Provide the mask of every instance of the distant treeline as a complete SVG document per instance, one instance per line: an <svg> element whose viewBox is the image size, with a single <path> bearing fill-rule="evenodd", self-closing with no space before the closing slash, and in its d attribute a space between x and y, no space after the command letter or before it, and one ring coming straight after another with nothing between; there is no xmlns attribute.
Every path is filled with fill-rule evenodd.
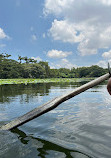
<svg viewBox="0 0 111 158"><path fill-rule="evenodd" d="M37 62L38 61L31 58L18 56L18 61L10 59L8 59L11 55L2 53L1 55L0 53L0 77L1 79L14 78L74 78L91 77L98 77L106 73L107 73L107 69L103 69L103 68L96 65L95 65L88 67L83 67L68 69L67 68L51 69L47 62L43 61ZM24 62L21 61L24 60Z"/></svg>

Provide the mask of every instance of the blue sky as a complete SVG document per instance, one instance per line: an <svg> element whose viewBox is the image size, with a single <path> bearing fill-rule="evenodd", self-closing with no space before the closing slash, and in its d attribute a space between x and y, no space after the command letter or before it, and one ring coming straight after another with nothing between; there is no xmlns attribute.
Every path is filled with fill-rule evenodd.
<svg viewBox="0 0 111 158"><path fill-rule="evenodd" d="M7 53L13 55L10 57L16 60L18 59L18 55L31 57L39 60L48 61L51 68L58 68L63 67L70 68L74 67L85 66L98 65L102 67L106 67L108 61L111 62L111 0L56 0L0 0L0 53Z"/></svg>

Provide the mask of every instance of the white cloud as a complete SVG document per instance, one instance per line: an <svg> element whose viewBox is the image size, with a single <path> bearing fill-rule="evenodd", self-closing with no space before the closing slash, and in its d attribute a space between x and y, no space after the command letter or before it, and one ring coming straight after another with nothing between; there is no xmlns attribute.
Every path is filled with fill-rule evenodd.
<svg viewBox="0 0 111 158"><path fill-rule="evenodd" d="M65 58L62 59L56 63L51 63L50 67L53 68L66 68L70 69L74 67L75 67L76 69L77 65L73 64L68 60Z"/></svg>
<svg viewBox="0 0 111 158"><path fill-rule="evenodd" d="M104 60L99 61L96 65L101 66L99 67L107 68L108 66L108 62Z"/></svg>
<svg viewBox="0 0 111 158"><path fill-rule="evenodd" d="M47 37L46 36L44 32L43 34L43 38Z"/></svg>
<svg viewBox="0 0 111 158"><path fill-rule="evenodd" d="M52 22L52 26L49 31L54 40L60 40L63 42L68 42L74 44L79 41L78 48L78 49L81 54L81 55L85 55L96 54L98 51L98 49L105 48L109 48L111 45L111 18L111 0L91 0L93 1L85 0L53 0L55 1L50 0L46 0L44 10L45 14L54 14L58 19L59 17L64 20L56 20L56 19Z"/></svg>
<svg viewBox="0 0 111 158"><path fill-rule="evenodd" d="M69 68L70 69L74 67L77 67L77 65L72 64L70 61L65 58L61 60L61 62L60 66L65 68Z"/></svg>
<svg viewBox="0 0 111 158"><path fill-rule="evenodd" d="M42 59L38 56L36 57L30 57L33 59L38 61L36 62L42 61Z"/></svg>
<svg viewBox="0 0 111 158"><path fill-rule="evenodd" d="M64 20L65 21L57 21L56 18L52 24L52 26L49 31L54 40L60 40L64 42L67 42L72 43L81 42L83 39L83 35L81 33L78 35L77 36L78 32L76 29L76 26L72 24L68 24L68 22Z"/></svg>
<svg viewBox="0 0 111 158"><path fill-rule="evenodd" d="M31 39L32 41L36 41L37 39L37 37L34 33L32 36L31 34Z"/></svg>
<svg viewBox="0 0 111 158"><path fill-rule="evenodd" d="M49 52L48 50L47 56L51 58L62 58L67 57L67 56L72 54L72 52L67 52L55 50L50 50Z"/></svg>
<svg viewBox="0 0 111 158"><path fill-rule="evenodd" d="M110 50L106 52L105 52L102 54L103 60L101 60L96 64L101 67L106 68L108 67L108 62L111 63L111 50Z"/></svg>
<svg viewBox="0 0 111 158"><path fill-rule="evenodd" d="M1 27L0 29L0 39L4 39L8 37L5 33Z"/></svg>
<svg viewBox="0 0 111 158"><path fill-rule="evenodd" d="M103 60L99 61L96 65L97 65L104 68L108 68L108 61L111 66L111 59L107 59L109 60Z"/></svg>
<svg viewBox="0 0 111 158"><path fill-rule="evenodd" d="M107 51L109 52L104 52L102 55L103 58L106 58L109 59L107 58L111 59L111 50Z"/></svg>
<svg viewBox="0 0 111 158"><path fill-rule="evenodd" d="M101 0L103 4L107 5L111 5L111 0Z"/></svg>
<svg viewBox="0 0 111 158"><path fill-rule="evenodd" d="M57 64L58 69L59 68L69 68L70 69L74 67L77 67L77 65L73 64L68 60L65 58L63 60L62 58L59 64Z"/></svg>
<svg viewBox="0 0 111 158"><path fill-rule="evenodd" d="M58 15L62 13L63 11L63 7L65 10L69 7L67 6L70 6L74 0L53 0L55 1L51 0L46 0L45 3L44 14L46 15L52 13L56 15Z"/></svg>
<svg viewBox="0 0 111 158"><path fill-rule="evenodd" d="M64 18L69 20L70 21L77 22L81 22L85 21L87 22L98 21L98 22L107 20L109 21L108 17L109 18L111 14L110 9L111 0L90 0L92 1L86 0L53 0L55 1L49 0L45 0L44 11L47 14L53 14L57 16L60 16Z"/></svg>

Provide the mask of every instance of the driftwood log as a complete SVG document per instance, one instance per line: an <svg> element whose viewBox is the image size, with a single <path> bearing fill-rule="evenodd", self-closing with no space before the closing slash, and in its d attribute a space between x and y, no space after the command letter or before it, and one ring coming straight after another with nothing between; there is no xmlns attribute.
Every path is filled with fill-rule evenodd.
<svg viewBox="0 0 111 158"><path fill-rule="evenodd" d="M24 115L17 118L18 119L13 120L7 124L2 126L0 129L1 130L10 130L20 126L29 121L40 116L45 113L46 113L51 110L55 108L60 104L65 101L83 92L86 90L95 86L107 79L108 79L110 75L109 74L109 73L106 74L98 78L83 85L77 88L73 91L62 96L57 97L50 101L45 104L42 105L25 114Z"/></svg>

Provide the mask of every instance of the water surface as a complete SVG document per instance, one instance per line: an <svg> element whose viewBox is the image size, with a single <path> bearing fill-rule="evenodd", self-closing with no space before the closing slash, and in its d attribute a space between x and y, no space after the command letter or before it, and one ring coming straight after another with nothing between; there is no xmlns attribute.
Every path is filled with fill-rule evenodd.
<svg viewBox="0 0 111 158"><path fill-rule="evenodd" d="M90 89L85 92L80 94L69 100L68 100L60 105L55 109L29 122L14 130L10 131L0 131L0 158L54 158L93 158L111 158L111 98L107 92L106 87L106 82L100 85ZM20 116L56 97L64 94L73 90L77 87L85 83L86 82L76 82L74 83L61 83L33 84L23 85L25 84L17 85L4 85L0 86L0 126L19 116Z"/></svg>

